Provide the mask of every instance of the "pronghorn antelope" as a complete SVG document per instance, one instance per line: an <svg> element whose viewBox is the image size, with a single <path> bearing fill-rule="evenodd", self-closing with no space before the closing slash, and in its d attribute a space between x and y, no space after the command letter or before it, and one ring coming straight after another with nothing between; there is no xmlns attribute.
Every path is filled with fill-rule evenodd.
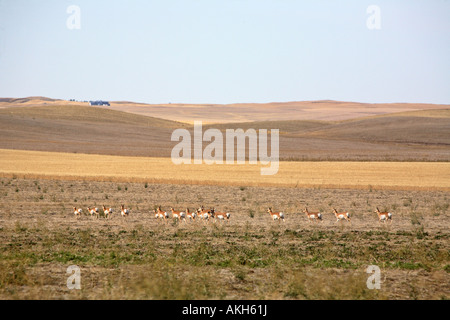
<svg viewBox="0 0 450 320"><path fill-rule="evenodd" d="M379 220L379 222L387 222L385 221L390 220L391 223L392 221L392 213L388 212L380 212L380 211L377 206L375 213L377 213Z"/></svg>
<svg viewBox="0 0 450 320"><path fill-rule="evenodd" d="M273 213L272 208L269 207L267 211L271 216L274 221L277 220L278 220L279 223L280 221L281 219L284 223L284 213L282 212L274 212Z"/></svg>
<svg viewBox="0 0 450 320"><path fill-rule="evenodd" d="M214 207L210 209L206 214L206 220L208 221L212 219L213 219L214 224L216 221L216 214L215 209Z"/></svg>
<svg viewBox="0 0 450 320"><path fill-rule="evenodd" d="M215 221L216 216L215 209L213 208L209 210L208 210L204 213L203 214L203 219L208 222L209 221L212 219L215 219L213 220L215 223L216 219Z"/></svg>
<svg viewBox="0 0 450 320"><path fill-rule="evenodd" d="M204 208L203 204L201 207L197 209L197 213L200 215L204 215L202 214L207 213L211 211L209 210L204 209Z"/></svg>
<svg viewBox="0 0 450 320"><path fill-rule="evenodd" d="M209 217L210 219L213 215L213 213L211 213L211 210L206 210L202 205L198 210L197 208L197 213L199 218L205 221L209 221Z"/></svg>
<svg viewBox="0 0 450 320"><path fill-rule="evenodd" d="M163 212L160 208L160 206L158 209L154 209L155 217L157 219L166 220L165 217L166 212Z"/></svg>
<svg viewBox="0 0 450 320"><path fill-rule="evenodd" d="M226 212L227 213L217 212L214 211L213 213L215 218L216 218L221 221L225 221L226 220L228 222L230 218L230 213Z"/></svg>
<svg viewBox="0 0 450 320"><path fill-rule="evenodd" d="M75 216L80 217L82 213L82 209L81 208L77 209L76 207L73 207L74 212L73 210L73 212Z"/></svg>
<svg viewBox="0 0 450 320"><path fill-rule="evenodd" d="M155 212L155 217L166 221L169 219L169 214L161 209L161 206L159 206Z"/></svg>
<svg viewBox="0 0 450 320"><path fill-rule="evenodd" d="M348 212L340 212L339 214L335 208L333 208L333 211L337 220L336 219L336 223L342 220L346 220L350 222L351 222L350 215L350 213Z"/></svg>
<svg viewBox="0 0 450 320"><path fill-rule="evenodd" d="M99 213L99 209L97 207L93 208L88 207L87 209L90 214L92 218L94 215L98 218Z"/></svg>
<svg viewBox="0 0 450 320"><path fill-rule="evenodd" d="M309 212L306 206L303 212L306 214L306 215L310 223L314 220L318 222L319 220L322 221L323 217L323 215L319 212Z"/></svg>
<svg viewBox="0 0 450 320"><path fill-rule="evenodd" d="M155 209L154 208L155 218L158 219L163 219L163 217L164 217L162 213L160 213Z"/></svg>
<svg viewBox="0 0 450 320"><path fill-rule="evenodd" d="M157 209L154 209L155 217L156 219L167 220L168 218L168 213L162 210L160 205Z"/></svg>
<svg viewBox="0 0 450 320"><path fill-rule="evenodd" d="M110 217L113 211L113 209L111 208L106 208L103 204L103 209L105 217L106 218Z"/></svg>
<svg viewBox="0 0 450 320"><path fill-rule="evenodd" d="M177 220L181 220L183 219L186 224L186 213L182 211L175 211L174 208L171 207L172 217Z"/></svg>
<svg viewBox="0 0 450 320"><path fill-rule="evenodd" d="M207 214L207 210L203 209L203 206L199 208L196 211L196 217L200 219L198 220L204 220L204 214Z"/></svg>
<svg viewBox="0 0 450 320"><path fill-rule="evenodd" d="M125 208L123 204L121 207L121 216L124 217L125 217L129 216L129 211L130 213L129 209Z"/></svg>
<svg viewBox="0 0 450 320"><path fill-rule="evenodd" d="M187 218L191 221L195 220L196 216L196 213L194 212L190 212L188 207L187 209L186 207L186 218Z"/></svg>

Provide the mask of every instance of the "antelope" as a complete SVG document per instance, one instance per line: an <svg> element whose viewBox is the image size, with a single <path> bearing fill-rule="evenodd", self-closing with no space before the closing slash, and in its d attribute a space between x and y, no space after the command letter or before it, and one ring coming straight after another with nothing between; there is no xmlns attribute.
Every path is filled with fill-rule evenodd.
<svg viewBox="0 0 450 320"><path fill-rule="evenodd" d="M91 209L90 207L87 208L92 218L95 214L98 219L99 209L96 207Z"/></svg>
<svg viewBox="0 0 450 320"><path fill-rule="evenodd" d="M392 213L388 212L380 212L380 211L377 206L375 213L377 213L379 220L379 222L383 222L385 223L389 219L392 224Z"/></svg>
<svg viewBox="0 0 450 320"><path fill-rule="evenodd" d="M106 208L103 204L103 208L104 214L106 219L108 219L108 218L112 213L113 212L112 208Z"/></svg>
<svg viewBox="0 0 450 320"><path fill-rule="evenodd" d="M284 213L282 212L274 212L273 213L272 208L269 207L267 211L271 216L274 221L277 220L278 220L279 223L280 221L281 219L284 223Z"/></svg>
<svg viewBox="0 0 450 320"><path fill-rule="evenodd" d="M206 220L209 221L210 219L214 219L213 221L215 224L216 220L216 213L214 207L213 208L209 210L206 214ZM205 218L205 213L204 216Z"/></svg>
<svg viewBox="0 0 450 320"><path fill-rule="evenodd" d="M123 217L127 217L129 214L129 209L123 207L125 206L123 204L121 207L121 216Z"/></svg>
<svg viewBox="0 0 450 320"><path fill-rule="evenodd" d="M186 224L186 213L181 211L175 211L171 206L172 217L176 219L176 220L180 220L183 219Z"/></svg>
<svg viewBox="0 0 450 320"><path fill-rule="evenodd" d="M205 221L209 221L209 218L214 214L211 214L211 210L206 210L202 205L198 210L197 208L197 213L200 218Z"/></svg>
<svg viewBox="0 0 450 320"><path fill-rule="evenodd" d="M204 214L201 210L197 209L195 213L197 219L198 218L199 220L203 220L204 218L203 214Z"/></svg>
<svg viewBox="0 0 450 320"><path fill-rule="evenodd" d="M75 216L80 217L82 213L82 209L81 208L77 209L76 207L73 207L74 212L73 210L73 212Z"/></svg>
<svg viewBox="0 0 450 320"><path fill-rule="evenodd" d="M209 210L204 209L204 208L203 204L201 207L197 209L197 213L200 215L204 215L202 214L207 213L211 211Z"/></svg>
<svg viewBox="0 0 450 320"><path fill-rule="evenodd" d="M158 210L154 210L155 214L155 218L159 218L164 220L167 221L169 217L169 214L167 212L163 211L162 210L160 205L157 209Z"/></svg>
<svg viewBox="0 0 450 320"><path fill-rule="evenodd" d="M345 219L346 220L350 222L351 222L350 215L350 213L348 212L342 212L338 213L336 209L334 207L333 211L335 215L336 219L337 217L336 223L340 221Z"/></svg>
<svg viewBox="0 0 450 320"><path fill-rule="evenodd" d="M196 213L194 212L190 212L188 208L186 208L186 216L188 219L193 221L193 219L194 221L196 217Z"/></svg>
<svg viewBox="0 0 450 320"><path fill-rule="evenodd" d="M211 220L212 218L215 224L216 213L214 208L213 208L207 211L203 215L203 219L207 221Z"/></svg>
<svg viewBox="0 0 450 320"><path fill-rule="evenodd" d="M317 223L319 220L322 221L323 217L321 213L319 212L309 212L306 206L303 212L306 214L306 215L310 224L314 219Z"/></svg>
<svg viewBox="0 0 450 320"><path fill-rule="evenodd" d="M164 219L164 212L160 212L159 210L154 209L155 217L157 219Z"/></svg>
<svg viewBox="0 0 450 320"><path fill-rule="evenodd" d="M228 223L230 217L230 213L226 212L228 213L215 212L214 210L214 215L217 219L221 221L225 221L225 219Z"/></svg>

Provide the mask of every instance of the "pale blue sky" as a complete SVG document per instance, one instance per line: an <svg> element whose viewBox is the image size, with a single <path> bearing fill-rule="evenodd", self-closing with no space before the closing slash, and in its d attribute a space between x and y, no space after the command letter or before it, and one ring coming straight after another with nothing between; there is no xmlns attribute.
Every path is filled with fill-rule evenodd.
<svg viewBox="0 0 450 320"><path fill-rule="evenodd" d="M266 0L161 0L156 1L34 0L0 0L0 97L21 97L37 95L65 99L82 99L125 100L153 103L218 103L320 100L325 99L365 102L413 102L450 104L450 0L332 1ZM81 30L70 30L65 26L69 15L66 11L71 4L81 8ZM370 15L365 11L370 4L380 7L381 30L369 30L365 23Z"/></svg>

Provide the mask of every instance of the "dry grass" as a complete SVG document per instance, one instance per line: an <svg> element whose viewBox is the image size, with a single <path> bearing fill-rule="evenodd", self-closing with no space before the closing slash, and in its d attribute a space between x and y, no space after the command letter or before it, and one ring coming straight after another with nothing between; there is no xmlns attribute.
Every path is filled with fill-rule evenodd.
<svg viewBox="0 0 450 320"><path fill-rule="evenodd" d="M108 156L28 151L10 150L5 150L0 151L0 174L4 176L37 177L49 178L98 180L102 181L159 182L182 184L186 183L192 184L269 186L308 187L374 189L412 189L435 190L450 190L450 163L444 162L431 163L413 162L290 162L280 162L279 172L275 175L263 177L260 173L261 165L176 165L168 158L155 158Z"/></svg>
<svg viewBox="0 0 450 320"><path fill-rule="evenodd" d="M450 278L449 236L449 197L447 192L320 189L303 189L268 187L197 186L131 183L43 180L2 178L0 185L0 299L437 299L448 298ZM229 224L177 223L170 221L166 224L156 221L151 211L156 206L194 209L201 204L232 212ZM110 220L85 216L77 220L72 213L72 206L84 207L104 204L117 210ZM382 272L382 290L369 290L366 286L366 266L373 264L378 265ZM68 290L66 268L77 264L81 269L81 290ZM300 211L306 203L312 209L324 212L324 222L312 225ZM375 206L395 212L393 223L388 225L379 224L373 210ZM331 211L333 207L351 212L352 224L336 224ZM284 224L273 223L265 210L268 205L285 212L286 220ZM123 219L116 213L122 202L132 210L129 218Z"/></svg>

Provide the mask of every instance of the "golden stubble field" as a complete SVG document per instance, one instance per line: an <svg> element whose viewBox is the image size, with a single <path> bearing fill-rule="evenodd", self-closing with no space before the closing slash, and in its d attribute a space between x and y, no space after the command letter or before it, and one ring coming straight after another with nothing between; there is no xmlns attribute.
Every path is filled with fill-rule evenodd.
<svg viewBox="0 0 450 320"><path fill-rule="evenodd" d="M1 149L0 154L0 174L4 176L12 176L46 178L52 178L136 182L157 182L181 184L192 184L248 186L314 187L337 188L377 189L450 190L450 164L446 162L350 162L342 161L332 162L328 161L318 162L280 162L278 174L265 176L261 175L261 167L267 167L260 164L254 165L244 164L223 165L189 164L175 165L169 158L131 157L28 151Z"/></svg>

